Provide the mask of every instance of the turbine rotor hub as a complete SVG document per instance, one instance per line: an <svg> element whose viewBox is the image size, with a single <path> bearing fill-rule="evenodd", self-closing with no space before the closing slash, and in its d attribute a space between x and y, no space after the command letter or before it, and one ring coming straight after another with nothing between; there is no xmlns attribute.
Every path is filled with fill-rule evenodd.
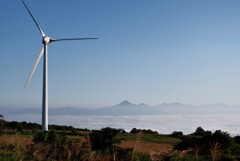
<svg viewBox="0 0 240 161"><path fill-rule="evenodd" d="M50 43L51 43L51 38L47 36L43 37L43 41L42 39L43 44L47 44L46 45Z"/></svg>

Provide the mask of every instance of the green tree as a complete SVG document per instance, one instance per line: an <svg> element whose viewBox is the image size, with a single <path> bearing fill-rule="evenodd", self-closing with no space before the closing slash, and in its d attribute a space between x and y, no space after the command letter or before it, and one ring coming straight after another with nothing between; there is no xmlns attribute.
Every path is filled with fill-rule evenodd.
<svg viewBox="0 0 240 161"><path fill-rule="evenodd" d="M179 131L174 131L173 133L172 131L172 136L175 137L182 137L183 136L183 132Z"/></svg>
<svg viewBox="0 0 240 161"><path fill-rule="evenodd" d="M4 116L0 114L0 135L2 135L4 126L4 122L5 122L3 117Z"/></svg>
<svg viewBox="0 0 240 161"><path fill-rule="evenodd" d="M236 148L236 144L234 144L234 142L233 138L231 138L229 134L220 130L217 130L213 133L205 132L201 129L200 128L196 131L200 132L197 134L201 134L201 136L191 135L180 138L183 140L181 142L175 145L174 149L181 150L190 149L188 148L195 149L196 145L202 147L200 151L199 152L200 155L202 155L206 156L213 152L213 150L218 151L221 156L226 156L234 153L234 152ZM218 146L213 146L216 145Z"/></svg>
<svg viewBox="0 0 240 161"><path fill-rule="evenodd" d="M91 144L93 150L110 150L112 148L113 144L119 143L121 140L122 139L117 139L116 137L122 130L110 128L111 127L107 127L100 130L93 130L90 136L90 140Z"/></svg>

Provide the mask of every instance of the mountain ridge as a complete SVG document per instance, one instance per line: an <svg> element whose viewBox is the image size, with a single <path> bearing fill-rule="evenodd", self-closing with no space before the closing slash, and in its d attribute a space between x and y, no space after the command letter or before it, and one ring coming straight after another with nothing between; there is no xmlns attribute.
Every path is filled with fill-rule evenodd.
<svg viewBox="0 0 240 161"><path fill-rule="evenodd" d="M50 108L49 109L49 115L179 115L202 114L233 114L240 113L240 105L228 105L220 103L205 105L188 105L180 103L165 103L154 106L150 106L144 103L136 104L132 103L127 100L125 100L117 104L109 107L94 109L87 108L79 107L81 108L73 107ZM6 108L2 108L0 113L4 115L25 114L41 114L41 108L10 109Z"/></svg>

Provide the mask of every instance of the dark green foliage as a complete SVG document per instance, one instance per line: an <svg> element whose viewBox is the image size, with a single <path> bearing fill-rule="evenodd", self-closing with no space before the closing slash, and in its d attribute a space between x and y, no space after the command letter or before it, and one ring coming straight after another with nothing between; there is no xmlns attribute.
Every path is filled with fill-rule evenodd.
<svg viewBox="0 0 240 161"><path fill-rule="evenodd" d="M205 131L202 127L198 127L194 133L193 134L193 135L200 136L204 136L205 135Z"/></svg>
<svg viewBox="0 0 240 161"><path fill-rule="evenodd" d="M117 146L116 145L117 143L121 143L119 142L124 139L118 136L126 133L121 129L116 129L107 127L100 130L92 130L90 137L91 148L94 152L95 154L99 154L102 156L98 159L94 158L97 160L110 160L110 161L114 160L123 161L127 161L132 159L132 154L133 150L132 148L124 149Z"/></svg>
<svg viewBox="0 0 240 161"><path fill-rule="evenodd" d="M0 119L0 137L3 133L3 130L4 120Z"/></svg>
<svg viewBox="0 0 240 161"><path fill-rule="evenodd" d="M32 157L37 160L41 160L41 158L44 158L44 160L78 160L75 158L80 158L82 157L81 153L83 149L82 144L78 139L72 140L61 134L52 131L48 132L40 132L35 135L34 134L33 140L34 144L29 145L27 148L29 153L34 155Z"/></svg>
<svg viewBox="0 0 240 161"><path fill-rule="evenodd" d="M213 160L209 157L203 157L195 158L194 156L190 155L189 155L185 157L176 156L172 156L166 159L163 159L163 161L211 161Z"/></svg>
<svg viewBox="0 0 240 161"><path fill-rule="evenodd" d="M17 144L19 143L1 143L0 146L0 161L13 161L28 160L26 161L31 160L29 156L24 150L24 146L22 145Z"/></svg>
<svg viewBox="0 0 240 161"><path fill-rule="evenodd" d="M4 124L5 128L12 129L17 129L20 123L16 122L17 121L13 121L11 122L4 122Z"/></svg>
<svg viewBox="0 0 240 161"><path fill-rule="evenodd" d="M49 125L49 129L51 130L66 131L75 131L76 133L76 130L87 131L91 131L87 129L83 129L75 128L71 126L56 125Z"/></svg>
<svg viewBox="0 0 240 161"><path fill-rule="evenodd" d="M122 130L120 129L115 129L107 127L100 130L92 130L90 137L90 139L91 145L93 150L108 150L112 148L113 144L119 143L122 140L118 138L116 138L117 135L121 133Z"/></svg>
<svg viewBox="0 0 240 161"><path fill-rule="evenodd" d="M41 126L39 124L35 123L19 122L14 121L10 122L4 121L4 129L15 129L24 130L22 129L29 130L36 129L40 130L41 128Z"/></svg>
<svg viewBox="0 0 240 161"><path fill-rule="evenodd" d="M158 144L175 144L180 142L181 140L179 138L171 136L171 135L154 134L141 134L141 142L160 143ZM118 137L120 137L124 139L125 140L129 140L136 141L138 133L136 134L127 133L123 133L123 134Z"/></svg>
<svg viewBox="0 0 240 161"><path fill-rule="evenodd" d="M67 138L64 135L60 134L57 133L53 131L48 131L50 132L40 132L34 135L33 140L34 143L50 143L59 144L66 141Z"/></svg>
<svg viewBox="0 0 240 161"><path fill-rule="evenodd" d="M219 161L237 161L237 160L231 157L227 156L224 156L216 160Z"/></svg>
<svg viewBox="0 0 240 161"><path fill-rule="evenodd" d="M237 144L240 144L240 136L235 136L234 139Z"/></svg>
<svg viewBox="0 0 240 161"><path fill-rule="evenodd" d="M207 136L212 134L212 132L210 131L205 131L202 127L198 127L194 133L191 135L198 136L206 136L207 134Z"/></svg>
<svg viewBox="0 0 240 161"><path fill-rule="evenodd" d="M174 147L174 149L178 150L182 150L190 148L192 148L196 145L201 144L201 142L202 140L196 137L194 137L190 135L191 136L186 136L181 138L182 140L181 142L176 144Z"/></svg>
<svg viewBox="0 0 240 161"><path fill-rule="evenodd" d="M153 131L149 129L148 130L142 129L133 128L130 132L132 134L142 133L143 134L158 134L158 132L157 131Z"/></svg>
<svg viewBox="0 0 240 161"><path fill-rule="evenodd" d="M138 153L134 156L133 161L152 161L150 155L145 153Z"/></svg>
<svg viewBox="0 0 240 161"><path fill-rule="evenodd" d="M216 130L212 135L212 137L205 138L210 140L208 141L211 142L216 142L220 143L221 150L222 148L224 152L225 150L225 152L231 149L232 146L233 148L234 143L233 145L234 141L233 138L231 138L229 134L226 132L224 132L220 130Z"/></svg>
<svg viewBox="0 0 240 161"><path fill-rule="evenodd" d="M200 128L198 128L194 134L196 134L197 135L192 135L186 136L181 138L182 140L183 141L175 145L174 149L179 150L189 149L193 149L193 153L197 147L198 148L198 154L201 156L207 156L211 155L213 157L225 157L229 155L230 154L234 154L236 150L236 144L234 144L234 142L233 138L231 138L229 134L220 130L217 130L213 133L207 132Z"/></svg>
<svg viewBox="0 0 240 161"><path fill-rule="evenodd" d="M176 131L172 132L171 136L176 137L182 137L183 136L183 132L179 131Z"/></svg>
<svg viewBox="0 0 240 161"><path fill-rule="evenodd" d="M114 148L116 152L115 151L116 156L116 160L121 160L126 161L124 160L128 161L129 160L130 161L132 157L132 153L133 149L131 148L124 149L122 148L116 147Z"/></svg>
<svg viewBox="0 0 240 161"><path fill-rule="evenodd" d="M138 131L137 128L133 128L130 132L131 134L135 134L139 133L139 129Z"/></svg>
<svg viewBox="0 0 240 161"><path fill-rule="evenodd" d="M6 121L0 119L0 136L2 133L9 134L17 134L15 133L26 135L30 135L35 134L41 130L41 125L36 123L28 123L24 121L25 122L18 122L14 121L10 122ZM83 129L75 128L71 126L52 125L51 125L49 125L49 130L57 131L60 133L68 133L68 135L82 135L77 132L79 131L91 131L87 129Z"/></svg>

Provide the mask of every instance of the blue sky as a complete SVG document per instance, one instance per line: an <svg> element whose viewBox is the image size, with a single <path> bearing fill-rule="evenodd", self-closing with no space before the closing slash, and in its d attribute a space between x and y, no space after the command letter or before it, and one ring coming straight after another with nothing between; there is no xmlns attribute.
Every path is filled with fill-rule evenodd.
<svg viewBox="0 0 240 161"><path fill-rule="evenodd" d="M57 42L49 45L49 107L63 107L67 106L82 107L108 106L126 100L136 103L143 102L153 106L162 103L180 102L187 104L208 104L217 103L236 104L240 105L240 21L240 1L215 0L211 1L207 0L196 1L188 0L154 0L150 1L144 0L90 0L72 1L56 0L52 1L42 0L25 0L32 13L45 33L52 38L83 37L98 37L100 40ZM0 107L41 107L42 87L42 62L41 60L28 87L24 88L25 82L29 74L42 46L40 33L20 0L0 0L0 18L1 22L0 37Z"/></svg>

